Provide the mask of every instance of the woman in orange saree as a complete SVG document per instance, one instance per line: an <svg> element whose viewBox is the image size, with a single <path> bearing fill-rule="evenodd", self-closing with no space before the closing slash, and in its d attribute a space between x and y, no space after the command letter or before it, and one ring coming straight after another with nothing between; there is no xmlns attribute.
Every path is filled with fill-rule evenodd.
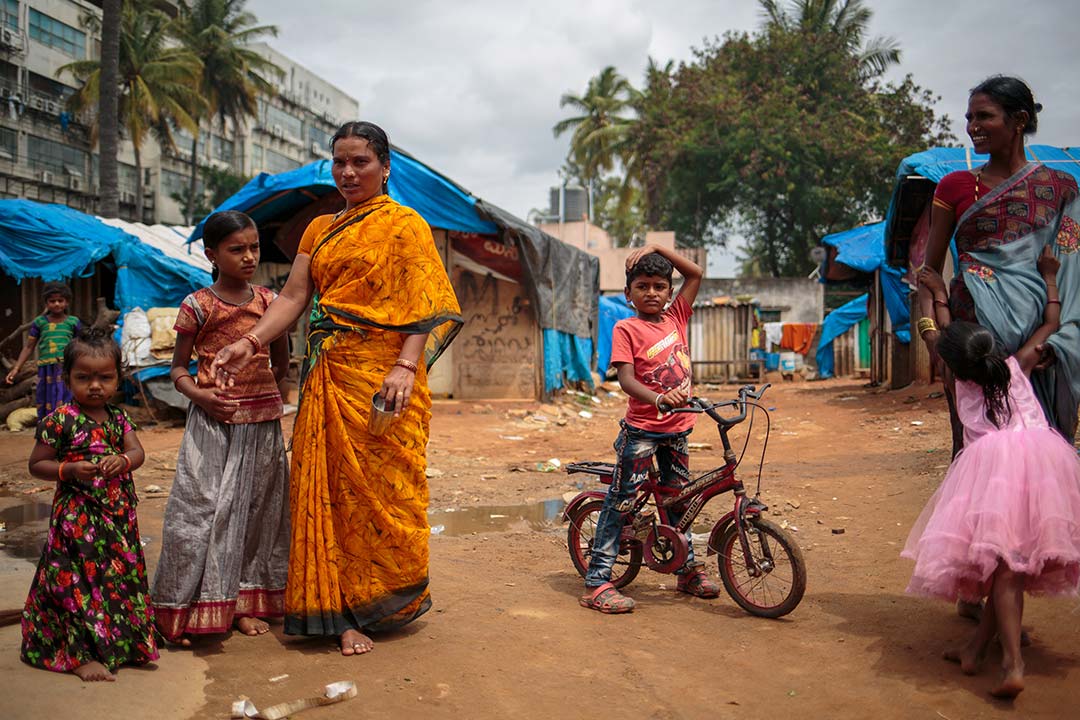
<svg viewBox="0 0 1080 720"><path fill-rule="evenodd" d="M370 123L346 123L332 139L334 180L347 205L342 214L315 218L306 231L285 287L249 335L219 352L214 364L219 384L227 386L229 376L245 364L254 351L290 327L315 297L302 374L300 408L294 427L290 500L292 537L285 605L287 634L339 636L343 656L364 653L373 647L365 631L393 629L409 622L429 609L426 456L431 404L426 371L461 327L460 308L426 223L417 213L394 202L384 192L389 171L389 143L384 132ZM393 409L394 419L382 435L368 432L373 396L378 392Z"/></svg>

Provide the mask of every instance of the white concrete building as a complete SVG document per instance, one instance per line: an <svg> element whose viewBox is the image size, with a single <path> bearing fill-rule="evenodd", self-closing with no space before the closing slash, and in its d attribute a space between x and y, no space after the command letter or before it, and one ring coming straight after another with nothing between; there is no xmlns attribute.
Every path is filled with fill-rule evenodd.
<svg viewBox="0 0 1080 720"><path fill-rule="evenodd" d="M90 213L96 212L98 200L96 146L92 145L86 117L66 112L66 101L76 90L74 78L67 74L56 76L60 67L76 60L100 57L100 4L83 0L0 0L0 198L23 198L67 205ZM258 115L241 128L203 127L198 148L200 164L224 168L245 176L286 171L328 155L327 142L339 123L359 117L359 105L355 99L262 42L253 47L285 72L274 97L260 97ZM123 219L176 224L183 222L183 209L171 196L189 187L191 134L178 131L176 153L163 153L151 136L145 140L141 156L143 175L143 218L136 218L136 170L131 142L121 142L119 156L120 214ZM176 3L158 0L163 10L174 15Z"/></svg>

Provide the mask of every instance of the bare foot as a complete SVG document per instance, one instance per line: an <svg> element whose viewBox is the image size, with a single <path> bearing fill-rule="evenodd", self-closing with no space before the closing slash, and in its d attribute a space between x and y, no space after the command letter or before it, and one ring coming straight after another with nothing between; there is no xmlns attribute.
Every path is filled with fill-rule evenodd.
<svg viewBox="0 0 1080 720"><path fill-rule="evenodd" d="M1005 699L1014 699L1024 688L1023 666L1021 665L1007 669L1003 668L1001 680L997 687L993 688L989 693L995 697Z"/></svg>
<svg viewBox="0 0 1080 720"><path fill-rule="evenodd" d="M264 634L269 631L269 625L264 621L258 618L252 617L240 617L235 619L234 626L243 634L250 636L254 636Z"/></svg>
<svg viewBox="0 0 1080 720"><path fill-rule="evenodd" d="M945 660L959 664L962 672L966 675L974 675L978 672L984 656L969 646L965 646L955 650L947 650L942 654Z"/></svg>
<svg viewBox="0 0 1080 720"><path fill-rule="evenodd" d="M364 654L371 651L374 645L372 640L367 636L355 630L350 629L344 632L340 637L340 641L341 655L346 656Z"/></svg>
<svg viewBox="0 0 1080 720"><path fill-rule="evenodd" d="M96 661L92 661L81 665L71 671L83 681L88 682L107 681L111 682L116 680L116 676L100 663Z"/></svg>

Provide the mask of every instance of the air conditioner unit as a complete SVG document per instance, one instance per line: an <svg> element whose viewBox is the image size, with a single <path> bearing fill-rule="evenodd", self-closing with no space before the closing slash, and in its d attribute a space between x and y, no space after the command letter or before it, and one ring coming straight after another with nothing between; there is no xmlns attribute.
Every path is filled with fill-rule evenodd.
<svg viewBox="0 0 1080 720"><path fill-rule="evenodd" d="M47 184L54 184L55 178L54 173L48 170L44 170L40 172L40 182Z"/></svg>
<svg viewBox="0 0 1080 720"><path fill-rule="evenodd" d="M311 145L310 150L312 154L321 156L325 153L319 143L313 142Z"/></svg>
<svg viewBox="0 0 1080 720"><path fill-rule="evenodd" d="M57 114L58 111L57 107L57 103L52 101L46 101L45 106L45 111L50 114Z"/></svg>
<svg viewBox="0 0 1080 720"><path fill-rule="evenodd" d="M12 92L11 89L5 86L0 86L0 98L5 99L9 98Z"/></svg>
<svg viewBox="0 0 1080 720"><path fill-rule="evenodd" d="M36 109L40 110L44 110L46 102L41 96L34 96L31 100L31 105Z"/></svg>
<svg viewBox="0 0 1080 720"><path fill-rule="evenodd" d="M81 192L82 188L82 179L73 175L67 177L68 183L68 188L74 191Z"/></svg>
<svg viewBox="0 0 1080 720"><path fill-rule="evenodd" d="M0 30L0 46L7 48L17 48L19 45L19 37L18 33L10 28L5 27Z"/></svg>
<svg viewBox="0 0 1080 720"><path fill-rule="evenodd" d="M280 138L284 134L281 125L274 125L271 129L271 134L276 137Z"/></svg>

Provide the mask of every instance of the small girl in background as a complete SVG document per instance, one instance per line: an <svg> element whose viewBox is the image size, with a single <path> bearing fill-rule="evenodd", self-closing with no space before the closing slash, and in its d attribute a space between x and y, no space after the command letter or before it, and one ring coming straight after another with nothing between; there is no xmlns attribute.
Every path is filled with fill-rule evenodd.
<svg viewBox="0 0 1080 720"><path fill-rule="evenodd" d="M289 548L288 465L280 423L282 403L278 385L288 368L288 340L283 336L265 348L249 333L274 298L272 290L250 284L260 257L259 235L253 221L243 213L231 211L213 214L204 224L204 252L215 268L216 282L190 295L182 302L175 326L177 334L171 373L176 389L191 400L174 481L165 511L161 555L154 580L153 595L157 626L167 640L188 646L191 635L227 632L233 625L245 635L263 634L270 628L261 618L282 616ZM247 366L227 392L217 389L208 371L217 350L245 338L256 347L258 361ZM192 378L187 369L194 349L198 358L198 379Z"/></svg>
<svg viewBox="0 0 1080 720"><path fill-rule="evenodd" d="M123 664L142 665L158 658L153 629L153 615L147 595L145 565L136 518L136 495L131 472L144 463L144 453L126 411L108 403L118 388L121 370L121 350L105 329L92 329L79 333L65 348L62 367L64 379L73 396L73 402L59 406L38 424L36 444L29 459L29 472L38 479L57 481L47 539L23 610L21 658L31 665L59 672L72 672L85 681L115 680L114 672Z"/></svg>
<svg viewBox="0 0 1080 720"><path fill-rule="evenodd" d="M57 282L45 283L41 293L47 311L33 320L28 337L15 363L5 378L8 385L13 384L19 372L36 347L38 348L38 380L35 397L39 421L61 405L71 400L71 394L63 379L62 364L65 348L82 326L78 318L68 314L68 307L73 294L67 285Z"/></svg>
<svg viewBox="0 0 1080 720"><path fill-rule="evenodd" d="M945 658L959 663L964 674L976 674L995 633L1003 650L1001 677L990 692L997 697L1013 698L1025 688L1020 644L1024 594L1074 594L1080 585L1080 465L1075 449L1048 425L1028 378L1039 357L1039 348L1059 327L1060 307L1055 280L1059 263L1046 248L1037 263L1048 290L1043 323L1014 355L1008 358L988 329L973 323L951 321L944 282L936 272L924 267L918 279L930 289L919 325L947 367L946 382L954 381L957 411L964 428L964 446L913 527L902 554L916 563L907 592L975 603L989 596L976 633L961 650L945 652ZM943 327L939 336L932 318Z"/></svg>

